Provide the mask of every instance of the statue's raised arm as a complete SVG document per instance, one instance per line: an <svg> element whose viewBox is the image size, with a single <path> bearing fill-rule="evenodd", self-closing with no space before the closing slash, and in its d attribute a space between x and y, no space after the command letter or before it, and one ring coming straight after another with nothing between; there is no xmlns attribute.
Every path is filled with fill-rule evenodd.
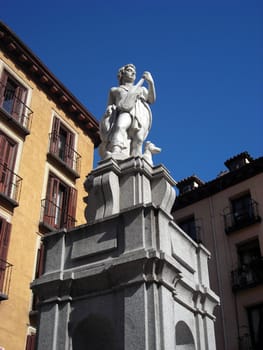
<svg viewBox="0 0 263 350"><path fill-rule="evenodd" d="M142 77L136 85L134 85L136 77L136 67L132 64L127 64L119 69L118 74L119 86L110 89L107 108L105 113L100 123L100 133L102 142L100 146L100 154L103 159L110 157L117 159L124 159L130 156L142 156L142 149L143 143L147 136L151 126L152 120L152 116L149 104L155 103L156 97L154 82L153 78L150 72L145 71ZM143 85L145 80L147 83L148 89Z"/></svg>
<svg viewBox="0 0 263 350"><path fill-rule="evenodd" d="M148 83L148 95L147 102L150 104L154 103L156 99L156 95L154 81L152 76L150 72L145 71L143 74L143 79L145 79Z"/></svg>

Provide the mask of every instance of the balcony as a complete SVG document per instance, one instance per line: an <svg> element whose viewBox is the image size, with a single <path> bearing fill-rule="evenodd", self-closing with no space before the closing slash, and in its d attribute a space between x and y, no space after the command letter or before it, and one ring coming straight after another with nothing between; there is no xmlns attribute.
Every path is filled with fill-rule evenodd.
<svg viewBox="0 0 263 350"><path fill-rule="evenodd" d="M41 213L40 224L41 226L49 231L56 230L64 228L70 228L74 227L76 223L76 219L68 214L66 210L66 208L58 206L53 202L46 198L41 201Z"/></svg>
<svg viewBox="0 0 263 350"><path fill-rule="evenodd" d="M0 259L0 301L7 300L10 286L11 277L12 271L12 267L13 265L4 260Z"/></svg>
<svg viewBox="0 0 263 350"><path fill-rule="evenodd" d="M4 164L0 162L0 196L14 206L18 206L19 199L21 188L22 182L22 178L16 174Z"/></svg>
<svg viewBox="0 0 263 350"><path fill-rule="evenodd" d="M30 131L32 120L33 112L22 100L15 96L14 91L9 89L4 85L0 81L0 101L2 101L0 107L3 117L9 121L11 121L16 128L20 131L26 135L30 133Z"/></svg>
<svg viewBox="0 0 263 350"><path fill-rule="evenodd" d="M231 211L229 207L224 210L224 216L225 232L228 234L232 232L243 228L253 224L261 221L261 218L258 213L258 204L252 199L250 199L247 203L245 207L243 209L236 211Z"/></svg>
<svg viewBox="0 0 263 350"><path fill-rule="evenodd" d="M69 172L71 172L75 177L79 177L81 160L81 156L71 147L62 141L61 137L60 136L57 132L53 132L49 134L49 141L50 139L49 148L49 156L53 157L63 168Z"/></svg>
<svg viewBox="0 0 263 350"><path fill-rule="evenodd" d="M262 283L263 283L263 258L261 257L259 258L254 260L249 264L243 265L237 269L232 271L231 273L232 281L232 287L233 291L242 290L240 289L250 288Z"/></svg>

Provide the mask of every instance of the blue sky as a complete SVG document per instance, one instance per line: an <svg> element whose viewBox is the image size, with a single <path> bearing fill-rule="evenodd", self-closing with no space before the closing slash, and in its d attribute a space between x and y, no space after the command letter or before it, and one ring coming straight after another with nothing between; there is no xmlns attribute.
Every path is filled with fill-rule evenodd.
<svg viewBox="0 0 263 350"><path fill-rule="evenodd" d="M225 170L224 161L240 152L247 151L255 158L262 156L263 74L263 2L258 0L243 1L229 0L216 1L142 0L127 1L109 0L85 1L77 0L15 1L4 3L1 9L1 18L62 82L95 116L99 121L105 109L109 87L117 85L117 69L127 63L134 63L137 68L137 79L147 69L154 76L157 93L156 103L152 106L153 118L153 125L148 139L162 148L162 152L154 157L154 164L163 163L177 182L195 173L204 181L213 180L221 170ZM96 154L94 166L99 159Z"/></svg>

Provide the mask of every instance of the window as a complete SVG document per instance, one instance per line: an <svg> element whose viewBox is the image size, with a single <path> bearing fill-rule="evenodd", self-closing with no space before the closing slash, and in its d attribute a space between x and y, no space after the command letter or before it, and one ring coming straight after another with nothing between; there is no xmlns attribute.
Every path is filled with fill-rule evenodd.
<svg viewBox="0 0 263 350"><path fill-rule="evenodd" d="M237 249L239 261L240 266L245 265L249 265L254 261L261 258L260 246L259 245L258 239L256 239L251 241L250 241L238 246Z"/></svg>
<svg viewBox="0 0 263 350"><path fill-rule="evenodd" d="M261 257L261 253L259 244L258 239L255 239L242 244L237 246L238 262L238 268L232 271L232 284L233 290L236 290L244 288L251 287L255 286L263 282L263 261Z"/></svg>
<svg viewBox="0 0 263 350"><path fill-rule="evenodd" d="M1 301L1 296L9 294L8 293L9 284L10 280L9 278L10 276L11 266L7 261L7 256L10 238L11 226L12 225L5 220L5 219L0 217L0 299ZM3 299L6 299L6 297L4 298Z"/></svg>
<svg viewBox="0 0 263 350"><path fill-rule="evenodd" d="M67 185L54 175L50 174L48 182L46 198L42 202L43 212L43 222L52 228L58 229L64 227L69 228L74 226L75 224L76 201L77 197L77 191L73 188Z"/></svg>
<svg viewBox="0 0 263 350"><path fill-rule="evenodd" d="M262 350L263 348L263 304L250 308L247 309L248 315L249 325L252 344L254 350Z"/></svg>
<svg viewBox="0 0 263 350"><path fill-rule="evenodd" d="M224 214L225 232L228 233L238 230L250 225L260 222L261 218L258 213L258 203L252 199L250 193L246 193L230 200L230 207L226 207L224 210Z"/></svg>
<svg viewBox="0 0 263 350"><path fill-rule="evenodd" d="M52 129L52 133L50 135L50 154L54 155L71 169L75 170L75 171L79 172L80 160L80 156L74 149L75 135L61 122L59 118L54 117Z"/></svg>
<svg viewBox="0 0 263 350"><path fill-rule="evenodd" d="M26 118L25 111L25 102L27 94L27 89L23 86L11 75L7 71L3 71L2 75L1 84L1 107L9 114L15 119L23 124L23 120Z"/></svg>
<svg viewBox="0 0 263 350"><path fill-rule="evenodd" d="M200 242L200 227L196 225L196 221L194 216L190 216L190 217L178 222L178 225L194 240L198 242Z"/></svg>
<svg viewBox="0 0 263 350"><path fill-rule="evenodd" d="M17 175L13 171L15 163L16 156L17 150L17 144L11 139L6 135L0 131L0 193L2 193L6 196L12 199L17 200L18 198L19 190L22 179Z"/></svg>
<svg viewBox="0 0 263 350"><path fill-rule="evenodd" d="M233 199L231 202L233 213L234 219L236 223L238 223L246 221L253 216L253 211L251 198L250 194L246 194L236 199Z"/></svg>

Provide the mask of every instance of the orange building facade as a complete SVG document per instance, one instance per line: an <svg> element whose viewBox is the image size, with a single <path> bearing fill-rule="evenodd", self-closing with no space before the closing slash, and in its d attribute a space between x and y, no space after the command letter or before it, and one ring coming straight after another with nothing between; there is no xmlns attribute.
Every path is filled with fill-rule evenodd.
<svg viewBox="0 0 263 350"><path fill-rule="evenodd" d="M37 320L36 301L30 290L30 282L40 274L44 253L40 237L51 231L63 228L67 229L85 223L84 212L86 204L82 201L86 194L83 185L86 176L93 167L94 149L99 143L98 123L92 115L4 23L0 23L0 319L0 349L33 350Z"/></svg>
<svg viewBox="0 0 263 350"><path fill-rule="evenodd" d="M263 213L263 158L253 159L248 153L244 152L226 161L225 164L228 169L220 174L217 178L205 184L195 175L181 181L177 185L179 192L173 210L175 221L195 240L203 243L211 253L211 259L209 263L210 280L212 288L220 297L221 305L217 308L215 330L217 345L218 350L256 350L263 349L263 225L261 220Z"/></svg>

